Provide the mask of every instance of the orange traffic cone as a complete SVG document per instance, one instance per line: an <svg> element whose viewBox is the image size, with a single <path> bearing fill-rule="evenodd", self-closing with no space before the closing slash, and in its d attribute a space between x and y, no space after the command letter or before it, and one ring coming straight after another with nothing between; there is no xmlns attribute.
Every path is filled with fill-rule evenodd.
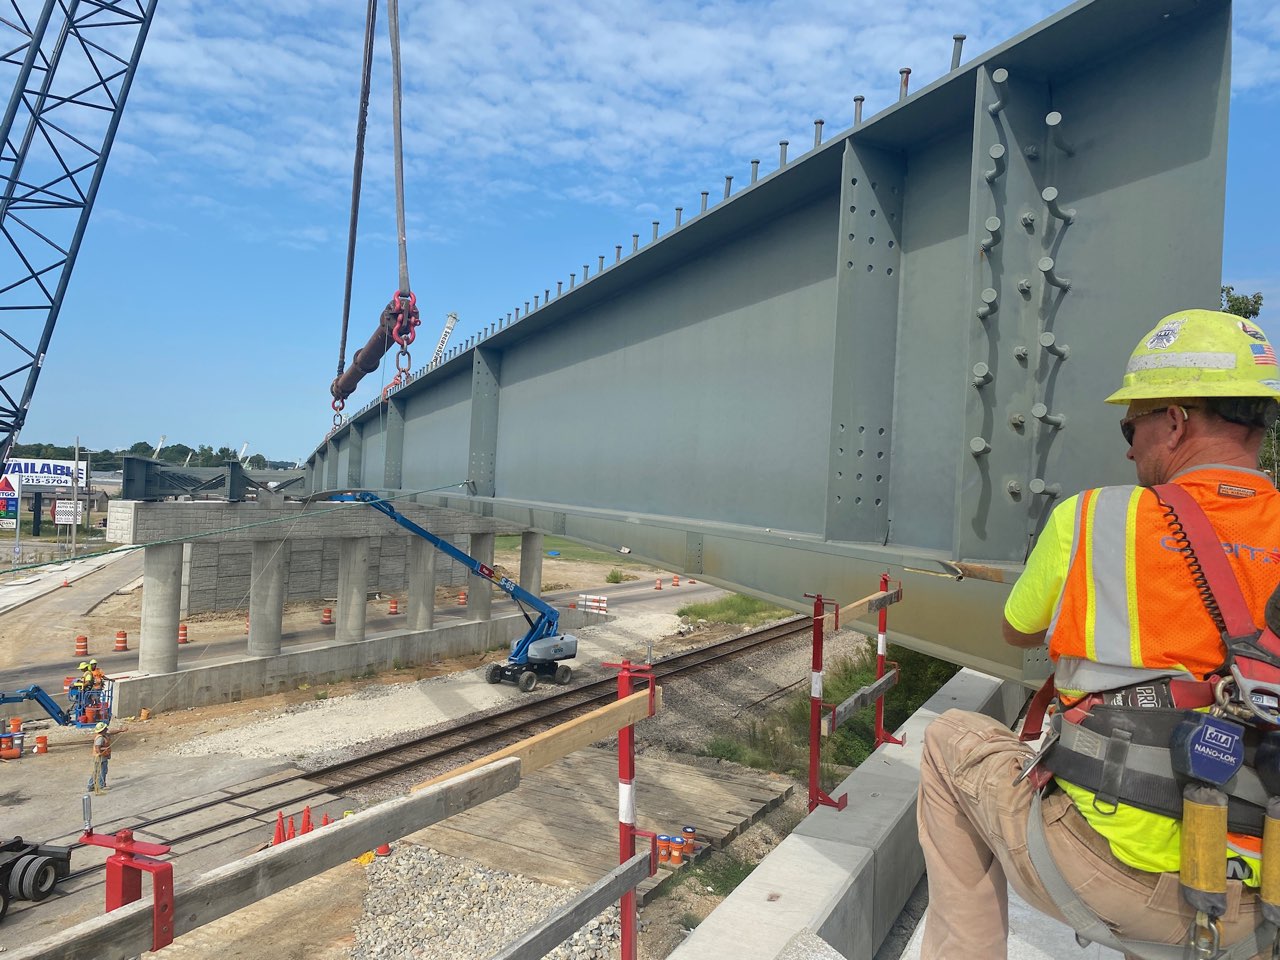
<svg viewBox="0 0 1280 960"><path fill-rule="evenodd" d="M399 607L397 598L392 597L389 601L389 607L388 614L394 616L399 614Z"/></svg>
<svg viewBox="0 0 1280 960"><path fill-rule="evenodd" d="M663 590L662 583L660 578L655 580L655 590Z"/></svg>
<svg viewBox="0 0 1280 960"><path fill-rule="evenodd" d="M180 624L178 631L178 638L177 642L180 644L189 644L188 633L188 628L186 624Z"/></svg>
<svg viewBox="0 0 1280 960"><path fill-rule="evenodd" d="M295 839L297 835L295 831L294 819L291 815L287 820L286 840L290 840Z"/></svg>
<svg viewBox="0 0 1280 960"><path fill-rule="evenodd" d="M672 587L680 587L680 579L678 575L673 575L672 580Z"/></svg>
<svg viewBox="0 0 1280 960"><path fill-rule="evenodd" d="M321 827L329 825L333 822L327 812L323 814L321 822Z"/></svg>
<svg viewBox="0 0 1280 960"><path fill-rule="evenodd" d="M457 605L462 606L466 606L468 601L467 590L460 590L458 598Z"/></svg>
<svg viewBox="0 0 1280 960"><path fill-rule="evenodd" d="M68 579L64 576L64 580L62 584L62 587L70 587L70 583Z"/></svg>
<svg viewBox="0 0 1280 960"><path fill-rule="evenodd" d="M80 635L75 638L75 656L80 657L84 657L88 656L88 636Z"/></svg>
<svg viewBox="0 0 1280 960"><path fill-rule="evenodd" d="M375 852L376 856L389 856L391 853L391 849L389 844L385 843L376 847Z"/></svg>
<svg viewBox="0 0 1280 960"><path fill-rule="evenodd" d="M304 806L301 822L300 834L307 834L313 830L313 824L309 805Z"/></svg>
<svg viewBox="0 0 1280 960"><path fill-rule="evenodd" d="M282 844L285 840L285 829L282 811L278 811L278 815L275 827L272 843L273 847Z"/></svg>
<svg viewBox="0 0 1280 960"><path fill-rule="evenodd" d="M119 630L116 634L113 652L123 652L128 650L127 641L127 631Z"/></svg>
<svg viewBox="0 0 1280 960"><path fill-rule="evenodd" d="M323 608L322 612L321 623L323 625L333 625L332 608Z"/></svg>

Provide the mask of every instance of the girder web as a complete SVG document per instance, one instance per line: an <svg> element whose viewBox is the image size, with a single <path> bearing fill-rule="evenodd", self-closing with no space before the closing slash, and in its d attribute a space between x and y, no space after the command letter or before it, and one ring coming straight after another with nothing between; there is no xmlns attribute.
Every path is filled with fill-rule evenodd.
<svg viewBox="0 0 1280 960"><path fill-rule="evenodd" d="M8 0L0 11L0 91L6 80L12 91L0 125L0 463L6 458L24 423L140 55L157 0Z"/></svg>

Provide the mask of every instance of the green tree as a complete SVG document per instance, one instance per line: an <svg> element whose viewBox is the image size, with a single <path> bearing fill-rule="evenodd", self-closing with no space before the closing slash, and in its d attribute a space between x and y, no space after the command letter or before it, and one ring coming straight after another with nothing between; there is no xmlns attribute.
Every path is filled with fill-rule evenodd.
<svg viewBox="0 0 1280 960"><path fill-rule="evenodd" d="M125 452L129 455L145 457L150 457L155 445L147 441L138 441L130 446Z"/></svg>
<svg viewBox="0 0 1280 960"><path fill-rule="evenodd" d="M267 459L260 453L251 454L247 459L247 466L253 469L260 470L267 469L268 465Z"/></svg>
<svg viewBox="0 0 1280 960"><path fill-rule="evenodd" d="M229 461L234 461L238 459L235 451L225 446L218 448L214 456L214 465L220 465Z"/></svg>
<svg viewBox="0 0 1280 960"><path fill-rule="evenodd" d="M1263 304L1263 296L1262 292L1256 292L1251 295L1236 294L1232 285L1222 285L1221 290L1221 309L1225 312L1231 313L1246 319L1254 319L1260 314Z"/></svg>

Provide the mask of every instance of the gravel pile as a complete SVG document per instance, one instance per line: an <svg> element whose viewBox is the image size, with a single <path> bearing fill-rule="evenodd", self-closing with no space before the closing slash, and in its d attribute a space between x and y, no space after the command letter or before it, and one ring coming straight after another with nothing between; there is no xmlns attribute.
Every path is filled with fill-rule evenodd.
<svg viewBox="0 0 1280 960"><path fill-rule="evenodd" d="M425 960L463 960L487 958L551 915L555 908L571 899L575 891L546 885L411 844L399 844L391 856L376 860L369 866L369 889L364 902L364 915L356 928L351 960L404 957ZM602 960L615 955L620 938L619 910L614 904L546 956L560 960Z"/></svg>
<svg viewBox="0 0 1280 960"><path fill-rule="evenodd" d="M352 695L297 704L278 714L265 714L262 720L228 730L212 731L173 748L180 755L234 754L249 757L277 757L319 765L356 757L381 744L398 742L465 715L497 708L519 698L550 695L556 688L544 683L531 694L522 694L511 684L490 685L484 680L482 668L402 684L370 686ZM593 679L612 674L599 665L624 656L643 661L649 641L675 633L680 619L671 614L640 614L578 630L579 655L572 663L576 676Z"/></svg>

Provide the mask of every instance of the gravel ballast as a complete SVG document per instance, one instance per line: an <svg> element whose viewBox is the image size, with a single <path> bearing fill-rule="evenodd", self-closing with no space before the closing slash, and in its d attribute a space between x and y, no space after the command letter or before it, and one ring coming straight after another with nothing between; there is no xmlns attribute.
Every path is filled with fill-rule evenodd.
<svg viewBox="0 0 1280 960"><path fill-rule="evenodd" d="M412 844L399 844L390 857L378 858L369 868L369 889L364 902L364 916L356 928L351 960L408 957L435 960L489 957L551 916L555 909L576 895L572 889L551 886ZM546 956L560 960L603 960L616 954L620 936L619 910L614 904Z"/></svg>

